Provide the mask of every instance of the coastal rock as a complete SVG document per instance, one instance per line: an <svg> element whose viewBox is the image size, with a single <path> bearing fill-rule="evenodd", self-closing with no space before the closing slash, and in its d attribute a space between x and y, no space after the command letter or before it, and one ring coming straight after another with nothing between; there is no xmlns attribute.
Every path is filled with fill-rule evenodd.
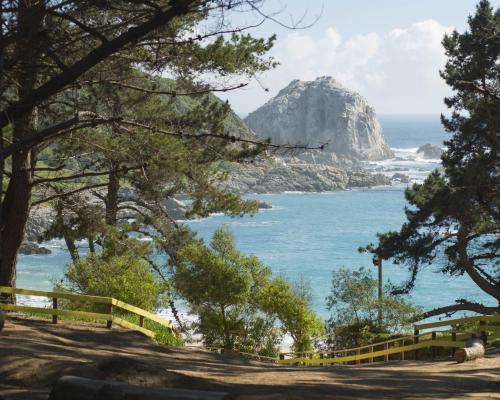
<svg viewBox="0 0 500 400"><path fill-rule="evenodd" d="M258 208L261 209L272 209L272 205L269 203L263 201L259 201L258 204Z"/></svg>
<svg viewBox="0 0 500 400"><path fill-rule="evenodd" d="M363 169L351 169L347 171L349 177L348 188L363 187L367 187L387 185L391 185L391 179L384 175L379 173L371 173Z"/></svg>
<svg viewBox="0 0 500 400"><path fill-rule="evenodd" d="M258 109L247 116L244 121L258 136L269 138L276 144L306 144L316 146L328 143L324 151L308 151L298 156L303 160L312 163L330 164L349 163L364 160L378 160L390 158L394 155L385 142L381 127L376 118L375 111L362 96L341 86L337 81L330 77L321 77L313 81L303 82L295 79L275 97Z"/></svg>
<svg viewBox="0 0 500 400"><path fill-rule="evenodd" d="M55 211L50 207L46 206L42 206L31 209L29 217L26 226L24 240L27 242L37 242L50 225L55 217Z"/></svg>
<svg viewBox="0 0 500 400"><path fill-rule="evenodd" d="M20 248L19 253L25 255L44 255L51 254L50 250L35 243L31 242L23 242Z"/></svg>
<svg viewBox="0 0 500 400"><path fill-rule="evenodd" d="M393 174L393 175L391 178L392 181L394 181L402 183L410 183L410 179L409 176L398 172L398 173Z"/></svg>
<svg viewBox="0 0 500 400"><path fill-rule="evenodd" d="M443 151L440 147L433 145L427 143L427 144L424 145L418 148L417 153L421 155L425 159L440 159L443 152Z"/></svg>
<svg viewBox="0 0 500 400"><path fill-rule="evenodd" d="M312 164L287 161L279 158L260 163L243 165L239 164L226 164L229 174L229 178L223 185L236 193L271 193L294 192L316 192L344 190L353 187L367 187L390 184L390 179L381 174L373 174L368 171L360 169L352 169L322 164Z"/></svg>

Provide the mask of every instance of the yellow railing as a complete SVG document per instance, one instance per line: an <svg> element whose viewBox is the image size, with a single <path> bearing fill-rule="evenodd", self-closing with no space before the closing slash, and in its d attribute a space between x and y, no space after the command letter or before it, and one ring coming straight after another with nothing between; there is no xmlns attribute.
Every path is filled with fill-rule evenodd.
<svg viewBox="0 0 500 400"><path fill-rule="evenodd" d="M56 292L15 288L0 286L0 294L18 294L52 298L52 308L36 307L13 304L6 304L0 303L0 310L52 315L52 322L57 324L58 316L66 316L85 319L106 321L107 327L111 328L113 323L119 326L138 331L150 337L154 338L156 333L144 327L144 320L150 320L168 329L175 334L171 321L166 320L154 314L116 299L109 297L92 296L61 292ZM85 302L104 305L107 312L94 312L60 309L58 299ZM121 309L136 315L139 317L139 324L132 323L118 316L114 315L116 309Z"/></svg>
<svg viewBox="0 0 500 400"><path fill-rule="evenodd" d="M465 341L472 336L473 332L459 332L451 330L420 333L421 330L432 328L454 326L462 324L479 323L478 331L473 333L486 338L486 332L500 332L500 315L492 316L478 316L419 324L415 325L415 335L388 340L359 347L321 352L314 351L297 353L281 353L278 364L324 365L354 362L360 363L363 359L372 362L377 358L388 361L390 355L399 354L403 360L406 352L415 352L416 359L420 349L436 347L457 349L465 346Z"/></svg>

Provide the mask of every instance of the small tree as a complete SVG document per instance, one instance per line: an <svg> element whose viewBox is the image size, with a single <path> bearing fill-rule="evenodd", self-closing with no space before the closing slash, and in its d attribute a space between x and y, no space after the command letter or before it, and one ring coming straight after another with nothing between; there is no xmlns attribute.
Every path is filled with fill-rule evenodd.
<svg viewBox="0 0 500 400"><path fill-rule="evenodd" d="M291 336L294 342L293 346L295 351L299 352L311 350L313 346L313 337L320 335L324 332L324 324L312 310L306 298L294 292L294 288L285 280L281 278L276 278L272 280L259 291L258 300L259 307L265 312L276 317L281 322L283 331Z"/></svg>
<svg viewBox="0 0 500 400"><path fill-rule="evenodd" d="M192 309L199 317L197 328L209 346L222 346L228 349L236 348L268 355L276 355L282 332L292 336L296 350L301 351L310 349L312 345L312 337L322 332L323 324L310 308L309 303L293 292L293 287L282 278L271 278L271 269L261 263L257 257L244 255L236 250L232 234L228 230L219 229L214 234L210 247L206 247L200 242L193 242L178 253L174 279L175 288L191 305Z"/></svg>
<svg viewBox="0 0 500 400"><path fill-rule="evenodd" d="M385 333L398 333L407 329L420 312L419 308L401 296L390 295L391 286L386 284L381 302L378 298L377 283L370 271L363 268L353 271L344 267L332 273L332 285L330 294L327 298L327 308L331 312L331 316L327 323L327 327L330 335L337 346L341 347L362 345L370 341L374 334ZM382 310L382 327L378 322L378 312L380 306Z"/></svg>
<svg viewBox="0 0 500 400"><path fill-rule="evenodd" d="M270 269L262 264L256 256L244 256L235 249L233 235L229 232L221 228L214 233L210 248L199 242L193 242L182 249L178 255L176 268L174 276L174 283L177 290L190 304L194 312L199 315L198 329L209 345L221 345L228 349L234 348L239 336L244 336L244 314L254 314L255 310L252 300L255 296L256 288L270 277Z"/></svg>
<svg viewBox="0 0 500 400"><path fill-rule="evenodd" d="M106 249L98 254L92 253L87 257L82 259L75 259L68 267L63 280L56 288L60 290L66 290L87 295L111 297L150 311L157 308L165 306L171 290L168 282L162 280L152 272L148 263L137 254L149 254L151 249L147 243L129 238L121 237L111 234L108 237L109 245Z"/></svg>

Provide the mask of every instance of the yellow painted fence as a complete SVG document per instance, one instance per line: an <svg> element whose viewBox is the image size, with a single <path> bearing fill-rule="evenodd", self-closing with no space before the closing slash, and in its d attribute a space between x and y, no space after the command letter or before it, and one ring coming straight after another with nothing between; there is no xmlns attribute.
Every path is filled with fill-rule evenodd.
<svg viewBox="0 0 500 400"><path fill-rule="evenodd" d="M52 322L57 324L58 316L64 316L84 319L106 321L107 328L111 328L113 323L119 326L140 332L154 339L155 333L144 327L144 321L149 320L169 329L175 334L172 322L162 318L152 313L110 297L105 297L84 295L62 292L55 292L6 287L0 285L0 294L16 294L52 298L52 308L36 307L13 304L6 304L0 303L0 310L52 315ZM59 299L104 305L106 312L95 312L61 309L58 301ZM119 310L124 310L139 317L139 323L137 324L127 321L119 316Z"/></svg>
<svg viewBox="0 0 500 400"><path fill-rule="evenodd" d="M240 354L250 357L286 365L324 365L354 362L359 363L363 361L372 362L376 359L388 361L390 355L399 354L402 360L407 352L414 352L417 356L420 349L441 347L454 349L464 347L466 341L473 333L486 339L488 333L492 333L496 338L500 332L500 315L487 316L477 316L418 324L414 326L415 330L414 335L384 341L354 348L334 350L322 352L281 353L278 358L264 357L256 354L242 353ZM0 286L0 294L14 294L47 297L52 299L52 308L36 307L0 303L0 310L52 315L52 322L57 324L58 316L65 316L91 320L97 320L106 321L107 328L111 328L112 324L141 332L154 339L155 333L144 327L144 321L149 320L169 329L175 334L172 323L152 313L110 297L91 296L62 292L53 292ZM104 306L106 312L95 312L61 309L58 303L58 299L100 304ZM124 310L139 317L139 324L125 320L119 310ZM473 324L477 326L476 331L468 329L468 332L460 332L458 327ZM444 327L453 328L448 330L420 332L424 330Z"/></svg>
<svg viewBox="0 0 500 400"><path fill-rule="evenodd" d="M342 364L352 362L360 363L362 361L372 362L376 359L388 361L390 355L397 354L404 360L406 353L413 352L418 360L418 350L426 348L464 348L466 340L474 334L481 337L485 340L488 333L500 333L500 315L484 316L478 316L419 324L415 324L415 334L407 337L398 338L353 348L321 352L281 353L277 363L287 365L321 365ZM476 332L461 332L454 329L456 326L478 324ZM440 327L452 327L453 329L420 333L420 331Z"/></svg>

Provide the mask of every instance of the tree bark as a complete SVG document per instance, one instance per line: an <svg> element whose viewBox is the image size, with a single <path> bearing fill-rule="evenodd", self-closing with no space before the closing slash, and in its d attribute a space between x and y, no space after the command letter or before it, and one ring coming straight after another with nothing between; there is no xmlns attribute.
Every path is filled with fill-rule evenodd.
<svg viewBox="0 0 500 400"><path fill-rule="evenodd" d="M220 306L221 310L222 320L223 324L224 336L224 348L230 350L231 350L231 341L229 329L227 323L225 311L225 307L222 305Z"/></svg>
<svg viewBox="0 0 500 400"><path fill-rule="evenodd" d="M458 248L459 261L462 266L464 270L469 276L483 291L496 299L500 306L500 286L495 286L490 283L480 275L476 268L474 264L470 259L468 255L467 248L467 236L468 232L464 228L460 228L457 238L458 238L457 244Z"/></svg>
<svg viewBox="0 0 500 400"><path fill-rule="evenodd" d="M27 150L22 150L12 155L12 172L2 205L0 228L2 232L2 240L0 244L0 285L14 287L16 280L16 264L17 254L24 236L24 232L30 209L31 193L33 178L33 168L36 163L36 150L34 148ZM40 53L41 41L39 37L42 21L44 2L38 1L24 1L19 3L18 22L19 39L16 44L17 56L20 65L18 79L18 97L23 101L28 101L28 97L36 85L37 79L37 72L33 65ZM33 106L12 122L13 130L13 142L20 140L34 132L37 127L37 108ZM14 301L14 296L8 296L8 301Z"/></svg>
<svg viewBox="0 0 500 400"><path fill-rule="evenodd" d="M458 363L462 363L466 361L475 360L475 359L484 357L485 353L485 347L481 344L476 344L475 346L457 349L455 353L455 359Z"/></svg>
<svg viewBox="0 0 500 400"><path fill-rule="evenodd" d="M115 163L111 162L110 168L110 172L108 176L109 182L108 180L107 192L105 200L106 209L105 212L105 220L107 225L115 226L117 222L118 202L118 197L120 186L119 178L119 173L115 171L120 167Z"/></svg>
<svg viewBox="0 0 500 400"><path fill-rule="evenodd" d="M464 301L457 304L441 307L428 311L419 316L418 320L425 319L434 316L445 314L451 315L452 314L459 311L470 311L482 314L488 315L496 313L500 313L500 307L489 307L481 304Z"/></svg>

